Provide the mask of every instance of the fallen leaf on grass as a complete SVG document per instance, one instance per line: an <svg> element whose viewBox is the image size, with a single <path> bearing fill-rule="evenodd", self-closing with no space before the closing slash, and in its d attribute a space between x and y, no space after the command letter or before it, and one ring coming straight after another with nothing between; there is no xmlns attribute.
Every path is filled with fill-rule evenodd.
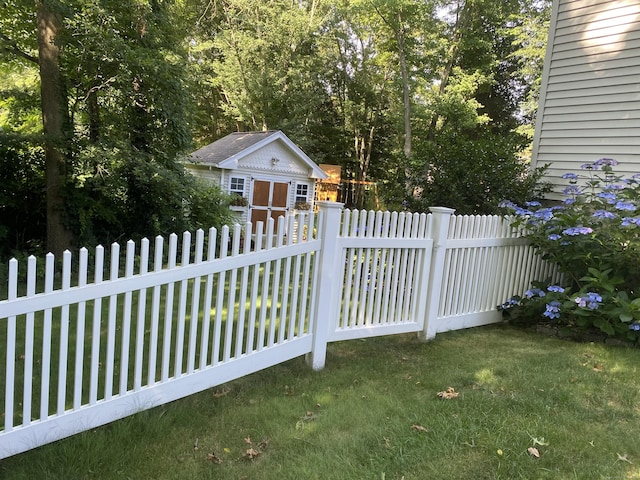
<svg viewBox="0 0 640 480"><path fill-rule="evenodd" d="M218 398L223 397L229 394L231 390L229 388L226 388L222 389L217 389L213 392L212 396L215 398Z"/></svg>
<svg viewBox="0 0 640 480"><path fill-rule="evenodd" d="M257 450L252 447L245 451L245 457L251 460L252 460L258 456L262 453L261 451Z"/></svg>
<svg viewBox="0 0 640 480"><path fill-rule="evenodd" d="M617 454L617 460L619 461L623 461L631 464L632 463L628 458L628 454L624 454L622 455L618 453Z"/></svg>
<svg viewBox="0 0 640 480"><path fill-rule="evenodd" d="M316 415L311 411L307 411L303 417L302 416L302 420L306 421L315 419L316 417Z"/></svg>
<svg viewBox="0 0 640 480"><path fill-rule="evenodd" d="M437 396L444 399L451 399L455 398L459 396L459 393L455 391L453 387L449 387L444 391L439 392L438 391Z"/></svg>
<svg viewBox="0 0 640 480"><path fill-rule="evenodd" d="M602 372L604 370L604 366L601 364L597 364L596 362L593 367L593 371L598 372Z"/></svg>
<svg viewBox="0 0 640 480"><path fill-rule="evenodd" d="M414 424L410 427L413 429L419 432L428 432L428 429L422 425Z"/></svg>
<svg viewBox="0 0 640 480"><path fill-rule="evenodd" d="M207 460L214 462L212 463L220 464L222 463L222 459L221 459L217 456L216 456L214 452L212 452L207 455Z"/></svg>
<svg viewBox="0 0 640 480"><path fill-rule="evenodd" d="M540 458L540 453L538 449L534 447L529 447L527 450L527 452L531 455L536 458Z"/></svg>
<svg viewBox="0 0 640 480"><path fill-rule="evenodd" d="M250 444L252 444L251 438L249 437L245 437L247 438L244 438L245 443Z"/></svg>

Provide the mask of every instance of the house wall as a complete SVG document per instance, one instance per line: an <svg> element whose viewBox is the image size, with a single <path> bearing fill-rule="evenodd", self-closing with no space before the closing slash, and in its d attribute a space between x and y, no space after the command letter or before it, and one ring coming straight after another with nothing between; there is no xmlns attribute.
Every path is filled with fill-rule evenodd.
<svg viewBox="0 0 640 480"><path fill-rule="evenodd" d="M536 125L532 161L533 167L551 163L547 178L555 184L557 192L567 183L560 178L564 172L580 170L581 165L605 157L614 158L620 162L616 172L628 175L640 172L640 54L640 4L635 0L553 0L551 23Z"/></svg>

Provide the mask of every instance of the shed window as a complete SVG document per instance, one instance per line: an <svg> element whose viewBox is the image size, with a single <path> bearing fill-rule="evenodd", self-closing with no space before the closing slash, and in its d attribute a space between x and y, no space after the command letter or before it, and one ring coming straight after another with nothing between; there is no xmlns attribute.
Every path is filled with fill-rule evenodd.
<svg viewBox="0 0 640 480"><path fill-rule="evenodd" d="M232 194L236 194L242 196L244 195L244 186L245 182L244 178L235 177L231 177L230 182L230 193Z"/></svg>
<svg viewBox="0 0 640 480"><path fill-rule="evenodd" d="M296 190L295 203L306 203L308 202L308 198L309 186L306 184L299 184L296 186Z"/></svg>

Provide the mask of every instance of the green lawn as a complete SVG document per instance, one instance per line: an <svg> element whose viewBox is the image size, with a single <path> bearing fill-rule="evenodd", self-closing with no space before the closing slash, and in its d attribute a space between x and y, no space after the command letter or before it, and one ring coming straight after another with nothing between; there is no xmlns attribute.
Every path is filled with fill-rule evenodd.
<svg viewBox="0 0 640 480"><path fill-rule="evenodd" d="M640 479L640 350L599 344L575 343L499 326L440 334L431 342L421 343L412 335L352 341L329 345L326 369L313 373L301 358L193 396L0 462L0 478L17 479L494 479ZM450 387L459 396L446 400L436 395Z"/></svg>

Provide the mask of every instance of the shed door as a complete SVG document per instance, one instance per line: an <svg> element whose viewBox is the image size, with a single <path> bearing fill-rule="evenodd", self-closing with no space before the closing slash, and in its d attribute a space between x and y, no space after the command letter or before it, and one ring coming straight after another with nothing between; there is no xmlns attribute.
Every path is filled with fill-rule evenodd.
<svg viewBox="0 0 640 480"><path fill-rule="evenodd" d="M253 180L253 190L251 202L251 207L250 220L253 225L253 230L255 234L256 223L261 221L266 223L267 218L273 218L277 221L277 218L286 214L287 203L289 192L289 184L287 183L262 180Z"/></svg>

